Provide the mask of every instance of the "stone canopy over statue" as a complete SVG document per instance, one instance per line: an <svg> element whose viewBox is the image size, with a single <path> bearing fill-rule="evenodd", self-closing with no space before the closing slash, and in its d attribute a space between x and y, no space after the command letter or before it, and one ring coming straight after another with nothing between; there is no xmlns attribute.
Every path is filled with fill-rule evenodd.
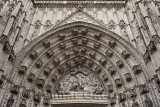
<svg viewBox="0 0 160 107"><path fill-rule="evenodd" d="M84 69L79 66L79 67L71 71L70 72L70 73L65 76L63 80L61 80L57 87L57 91L55 91L59 94L68 94L72 93L79 92L85 93L86 92L99 95L100 93L101 95L104 91L104 88L103 87L97 78L89 71L84 70Z"/></svg>

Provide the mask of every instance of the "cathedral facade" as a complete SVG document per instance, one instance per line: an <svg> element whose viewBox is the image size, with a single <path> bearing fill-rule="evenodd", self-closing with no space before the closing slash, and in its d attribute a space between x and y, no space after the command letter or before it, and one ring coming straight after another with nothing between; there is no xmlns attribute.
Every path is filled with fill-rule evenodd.
<svg viewBox="0 0 160 107"><path fill-rule="evenodd" d="M0 107L160 107L160 0L75 0L0 0Z"/></svg>

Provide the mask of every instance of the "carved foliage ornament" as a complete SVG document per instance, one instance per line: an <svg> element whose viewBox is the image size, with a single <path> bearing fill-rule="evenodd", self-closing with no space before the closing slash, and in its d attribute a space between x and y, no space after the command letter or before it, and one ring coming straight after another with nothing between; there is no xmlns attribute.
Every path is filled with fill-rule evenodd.
<svg viewBox="0 0 160 107"><path fill-rule="evenodd" d="M89 71L84 70L80 65L78 68L74 69L67 74L64 78L64 79L61 80L57 87L56 92L59 94L69 94L77 92L83 92L81 93L88 92L95 94L101 94L105 91L104 90L102 86L96 77Z"/></svg>

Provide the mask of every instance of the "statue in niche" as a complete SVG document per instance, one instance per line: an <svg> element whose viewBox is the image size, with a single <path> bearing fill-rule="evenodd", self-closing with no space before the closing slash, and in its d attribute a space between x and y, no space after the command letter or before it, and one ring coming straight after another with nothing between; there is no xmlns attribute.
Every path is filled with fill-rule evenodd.
<svg viewBox="0 0 160 107"><path fill-rule="evenodd" d="M132 105L132 107L139 107L139 104L136 102L135 101Z"/></svg>
<svg viewBox="0 0 160 107"><path fill-rule="evenodd" d="M150 98L146 95L145 98L145 103L144 101L145 107L153 107L153 104Z"/></svg>
<svg viewBox="0 0 160 107"><path fill-rule="evenodd" d="M95 94L102 94L104 90L104 89L98 80L92 73L88 71L84 71L81 67L79 67L73 70L68 74L64 77L64 78L58 85L58 86L56 90L58 91L55 91L59 94L68 94L74 92L89 92Z"/></svg>
<svg viewBox="0 0 160 107"><path fill-rule="evenodd" d="M125 103L122 103L122 107L127 107Z"/></svg>
<svg viewBox="0 0 160 107"><path fill-rule="evenodd" d="M13 96L12 96L10 97L9 98L7 104L7 106L5 107L12 107L12 106L14 102Z"/></svg>

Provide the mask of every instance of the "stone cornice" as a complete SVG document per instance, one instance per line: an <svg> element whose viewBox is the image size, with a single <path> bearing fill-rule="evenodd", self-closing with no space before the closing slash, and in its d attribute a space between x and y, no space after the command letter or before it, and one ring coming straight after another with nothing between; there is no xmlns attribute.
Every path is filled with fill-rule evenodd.
<svg viewBox="0 0 160 107"><path fill-rule="evenodd" d="M34 0L32 1L36 4L125 4L127 0L102 0L96 1L90 0L84 1L86 0L81 1L83 0L80 1L72 0L69 1L65 0L61 1L55 0L50 1L52 0Z"/></svg>

